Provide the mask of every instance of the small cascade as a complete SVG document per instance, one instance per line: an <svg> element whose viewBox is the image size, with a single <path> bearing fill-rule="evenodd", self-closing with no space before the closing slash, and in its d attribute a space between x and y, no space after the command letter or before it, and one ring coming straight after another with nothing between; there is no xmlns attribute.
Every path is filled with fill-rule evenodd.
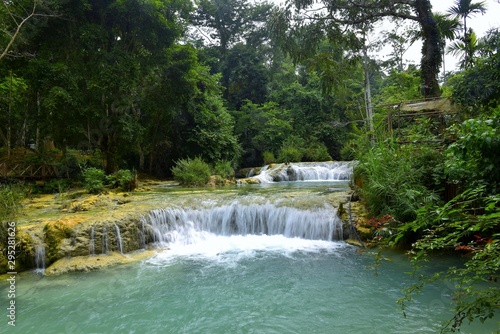
<svg viewBox="0 0 500 334"><path fill-rule="evenodd" d="M265 166L258 175L254 177L261 183L265 183L287 181L346 181L351 179L353 171L354 162L342 162L333 161L329 162L300 163L276 164L271 166Z"/></svg>
<svg viewBox="0 0 500 334"><path fill-rule="evenodd" d="M140 245L139 245L141 249L145 249L146 245L146 241L145 226L146 222L144 217L141 217L140 221L141 227L140 231L139 238Z"/></svg>
<svg viewBox="0 0 500 334"><path fill-rule="evenodd" d="M259 174L255 176L252 177L256 179L261 183L268 183L273 182L273 178L269 172L268 171L269 169L269 165L263 166ZM273 168L269 170L273 170L276 168ZM282 165L277 165L280 166Z"/></svg>
<svg viewBox="0 0 500 334"><path fill-rule="evenodd" d="M196 209L186 210L178 208L152 210L146 218L146 222L150 225L151 237L156 243L177 243L190 244L202 239L205 233L228 236L237 235L282 235L288 238L296 238L331 241L336 240L342 240L342 224L336 213L336 209L328 207L318 209L304 210L271 204L260 204L242 205L236 202L234 204L206 209Z"/></svg>
<svg viewBox="0 0 500 334"><path fill-rule="evenodd" d="M109 254L109 241L107 229L108 228L104 227L102 233L102 249L101 253L104 254Z"/></svg>
<svg viewBox="0 0 500 334"><path fill-rule="evenodd" d="M89 250L89 254L90 256L94 256L95 254L95 230L94 226L92 226L90 232Z"/></svg>
<svg viewBox="0 0 500 334"><path fill-rule="evenodd" d="M253 177L255 174L255 169L253 168L251 168L246 175L246 178Z"/></svg>
<svg viewBox="0 0 500 334"><path fill-rule="evenodd" d="M115 225L114 223L116 232L117 244L118 248L121 254L123 254L123 241L121 235L119 226L116 223Z"/></svg>
<svg viewBox="0 0 500 334"><path fill-rule="evenodd" d="M45 271L46 265L46 256L45 247L42 243L38 243L35 247L35 263L36 267L35 271L38 273L42 273Z"/></svg>

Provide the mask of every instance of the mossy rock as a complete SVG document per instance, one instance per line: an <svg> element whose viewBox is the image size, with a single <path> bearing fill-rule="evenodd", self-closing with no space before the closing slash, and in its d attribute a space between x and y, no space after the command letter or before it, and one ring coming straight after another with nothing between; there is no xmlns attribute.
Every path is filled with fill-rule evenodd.
<svg viewBox="0 0 500 334"><path fill-rule="evenodd" d="M61 254L61 245L65 239L73 237L73 228L75 223L71 221L58 220L58 221L47 223L44 228L46 248L47 263L50 264L64 256L64 254Z"/></svg>

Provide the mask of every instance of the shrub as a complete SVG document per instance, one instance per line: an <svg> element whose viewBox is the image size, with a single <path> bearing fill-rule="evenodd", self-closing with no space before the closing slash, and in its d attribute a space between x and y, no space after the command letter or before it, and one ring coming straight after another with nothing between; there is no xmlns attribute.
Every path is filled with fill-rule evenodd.
<svg viewBox="0 0 500 334"><path fill-rule="evenodd" d="M498 166L500 165L500 125L500 108L497 108L490 117L481 117L465 121L459 127L455 127L450 130L455 133L457 140L446 149L446 165L445 172L451 180L472 188L481 185L486 185L487 189L492 193L498 193L500 190L500 170Z"/></svg>
<svg viewBox="0 0 500 334"><path fill-rule="evenodd" d="M263 154L264 165L268 165L276 162L276 159L273 153L269 151L265 151Z"/></svg>
<svg viewBox="0 0 500 334"><path fill-rule="evenodd" d="M304 156L306 160L311 161L328 161L332 160L332 158L328 152L328 150L325 144L321 143L316 143L304 150Z"/></svg>
<svg viewBox="0 0 500 334"><path fill-rule="evenodd" d="M25 195L25 194L21 186L17 185L0 185L0 221L7 221L14 218L18 213L21 207L21 203Z"/></svg>
<svg viewBox="0 0 500 334"><path fill-rule="evenodd" d="M282 147L278 157L278 161L286 163L287 162L300 162L303 156L303 152L299 149L294 147L287 146L289 147Z"/></svg>
<svg viewBox="0 0 500 334"><path fill-rule="evenodd" d="M131 191L137 188L138 183L137 178L137 173L127 170L122 169L108 176L107 180L109 184L112 188L120 188L125 191Z"/></svg>
<svg viewBox="0 0 500 334"><path fill-rule="evenodd" d="M52 179L43 184L43 185L40 190L42 192L40 193L49 194L62 193L67 189L70 187L70 180L66 179Z"/></svg>
<svg viewBox="0 0 500 334"><path fill-rule="evenodd" d="M181 185L190 186L199 186L207 184L209 182L211 173L210 166L206 163L199 157L192 159L181 159L177 161L175 166L171 169L175 180L179 182Z"/></svg>
<svg viewBox="0 0 500 334"><path fill-rule="evenodd" d="M214 174L221 176L222 178L229 179L234 178L235 174L235 172L230 161L223 160L217 162L214 167Z"/></svg>
<svg viewBox="0 0 500 334"><path fill-rule="evenodd" d="M377 144L361 158L354 171L356 179L360 179L362 183L362 193L370 210L372 215L389 214L399 221L412 221L416 216L416 210L422 205L436 199L435 194L424 185L424 162L420 158L421 149L417 150L414 146L399 146L390 142L383 142Z"/></svg>
<svg viewBox="0 0 500 334"><path fill-rule="evenodd" d="M106 181L106 176L104 171L100 169L92 167L90 167L83 170L82 175L84 179L84 185L87 192L94 194L102 193L105 189L104 184L105 179Z"/></svg>

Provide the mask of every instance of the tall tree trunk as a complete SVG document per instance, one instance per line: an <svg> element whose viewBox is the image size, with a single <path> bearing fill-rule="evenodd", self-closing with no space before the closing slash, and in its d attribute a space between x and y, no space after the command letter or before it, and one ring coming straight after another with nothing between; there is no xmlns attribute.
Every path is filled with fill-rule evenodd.
<svg viewBox="0 0 500 334"><path fill-rule="evenodd" d="M37 117L36 124L35 143L35 148L38 152L40 149L40 129L39 122L41 110L40 93L41 92L37 91L37 102L36 100L37 106Z"/></svg>
<svg viewBox="0 0 500 334"><path fill-rule="evenodd" d="M430 0L415 0L415 8L419 18L419 23L422 29L424 39L422 47L421 74L423 85L422 92L425 97L437 97L441 95L438 80L438 76L442 59L439 41L439 31L436 23L432 16Z"/></svg>
<svg viewBox="0 0 500 334"><path fill-rule="evenodd" d="M117 144L114 138L114 134L111 133L106 135L105 146L106 147L105 152L106 163L105 170L107 174L111 174L117 171L118 169L118 155L116 146Z"/></svg>
<svg viewBox="0 0 500 334"><path fill-rule="evenodd" d="M368 63L368 58L367 49L365 45L363 47L363 55L364 81L364 86L365 106L367 118L369 125L371 135L372 137L374 133L373 116L371 96L371 92L370 77Z"/></svg>

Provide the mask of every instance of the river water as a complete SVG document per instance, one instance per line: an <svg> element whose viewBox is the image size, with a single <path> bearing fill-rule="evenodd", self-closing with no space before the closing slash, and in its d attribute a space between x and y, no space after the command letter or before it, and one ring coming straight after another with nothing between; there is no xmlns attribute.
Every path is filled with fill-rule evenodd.
<svg viewBox="0 0 500 334"><path fill-rule="evenodd" d="M176 212L161 210L146 220L159 233L156 255L144 261L95 272L68 274L56 277L46 277L34 272L18 275L16 283L16 327L9 327L5 316L0 325L0 332L7 333L307 333L436 333L442 323L452 317L448 307L453 296L451 287L444 283L429 286L409 306L404 317L396 300L402 297L401 289L416 281L406 273L412 269L402 253L385 253L386 260L377 270L378 276L370 267L374 262L373 252L348 245L344 241L328 237L332 232L321 232L319 238L307 233L300 237L287 233L256 233L263 225L274 226L276 219L288 221L293 226L297 214L303 214L302 221L323 220L323 210L336 210L327 205L305 208L302 200L298 200L297 190L313 196L347 188L347 182L326 183L303 183L242 187L238 202L223 205L210 197L210 191L203 195L205 206L202 210L176 208ZM251 230L244 226L230 234L226 229L208 227L202 216L212 215L212 221L217 221L219 212L240 207L232 215L233 219L239 220L260 210L277 210L296 201L298 208L291 208L292 215L260 215L260 225ZM498 329L493 322L463 327L463 333L490 333ZM428 273L452 263L457 264L457 259L438 259L422 269ZM164 229L161 221L152 222L152 217L173 215L179 224L168 223L169 229ZM0 305L7 305L7 286L1 285ZM280 202L276 197L283 199L286 192L296 194L288 201ZM307 212L317 216L308 219ZM216 209L209 210L208 201Z"/></svg>

